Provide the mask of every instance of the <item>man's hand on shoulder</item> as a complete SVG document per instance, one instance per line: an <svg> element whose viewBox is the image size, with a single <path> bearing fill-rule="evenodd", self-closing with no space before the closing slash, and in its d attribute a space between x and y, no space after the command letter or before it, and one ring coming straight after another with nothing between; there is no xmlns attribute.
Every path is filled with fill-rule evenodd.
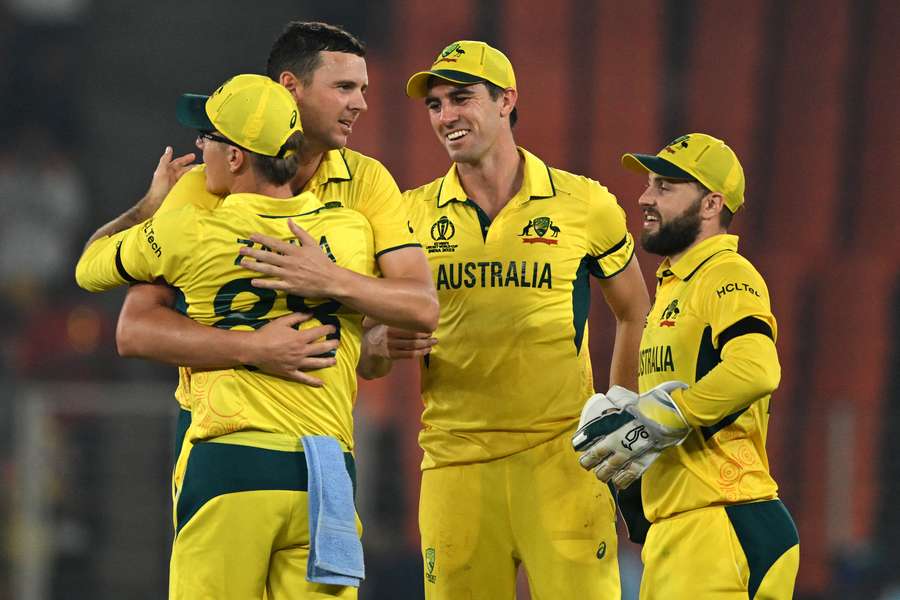
<svg viewBox="0 0 900 600"><path fill-rule="evenodd" d="M102 226L91 235L84 246L84 251L95 241L101 238L114 235L146 220L153 216L159 208L165 197L181 176L192 168L191 164L195 157L193 152L174 159L172 146L167 146L162 155L154 172L150 187L144 197L139 200L136 204L114 219Z"/></svg>
<svg viewBox="0 0 900 600"><path fill-rule="evenodd" d="M174 152L172 146L167 146L164 151L153 174L150 186L144 197L139 202L142 214L146 215L143 220L150 217L157 211L165 198L180 178L192 168L195 157L195 153L189 153L173 159Z"/></svg>

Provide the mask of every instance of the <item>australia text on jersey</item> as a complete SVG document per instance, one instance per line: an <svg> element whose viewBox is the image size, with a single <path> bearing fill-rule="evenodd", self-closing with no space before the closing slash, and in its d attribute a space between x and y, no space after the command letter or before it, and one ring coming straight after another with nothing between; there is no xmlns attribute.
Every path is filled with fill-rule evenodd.
<svg viewBox="0 0 900 600"><path fill-rule="evenodd" d="M552 289L552 264L523 261L511 261L507 263L498 261L481 261L477 262L442 263L438 265L436 276L436 286L438 290L481 287L486 288L507 287L540 288Z"/></svg>
<svg viewBox="0 0 900 600"><path fill-rule="evenodd" d="M672 349L668 344L664 346L654 346L640 350L639 372L639 376L660 372L674 372L675 370Z"/></svg>

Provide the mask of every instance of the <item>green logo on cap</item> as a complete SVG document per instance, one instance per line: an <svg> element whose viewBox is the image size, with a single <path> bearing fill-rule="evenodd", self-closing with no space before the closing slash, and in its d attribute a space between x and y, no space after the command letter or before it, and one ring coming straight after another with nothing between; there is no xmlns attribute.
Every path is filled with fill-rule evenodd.
<svg viewBox="0 0 900 600"><path fill-rule="evenodd" d="M664 149L671 154L675 152L674 146L680 145L681 148L688 148L689 135L684 135L677 138L666 145Z"/></svg>
<svg viewBox="0 0 900 600"><path fill-rule="evenodd" d="M443 50L438 58L438 62L444 60L452 62L467 52L461 48L458 42L454 42L448 46ZM451 54L455 55L453 58L449 58Z"/></svg>
<svg viewBox="0 0 900 600"><path fill-rule="evenodd" d="M457 58L458 57L466 52L461 48L458 42L450 45L445 48L440 54L440 58L445 59L449 57L450 55L455 53Z"/></svg>
<svg viewBox="0 0 900 600"><path fill-rule="evenodd" d="M294 110L291 115L289 126L292 128L294 127L297 121L298 115L298 111Z"/></svg>

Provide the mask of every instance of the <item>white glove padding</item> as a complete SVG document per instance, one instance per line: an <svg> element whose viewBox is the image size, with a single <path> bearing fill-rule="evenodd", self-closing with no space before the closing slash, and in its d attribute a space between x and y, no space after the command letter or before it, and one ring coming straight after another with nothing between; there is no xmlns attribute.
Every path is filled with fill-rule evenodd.
<svg viewBox="0 0 900 600"><path fill-rule="evenodd" d="M589 399L582 412L578 430L573 437L573 447L582 453L578 460L584 469L592 469L597 477L604 482L612 481L617 488L624 489L640 476L659 455L661 450L681 443L691 430L682 414L669 395L672 390L686 388L686 384L676 381L666 382L639 396L633 392L619 386L614 386L605 394L596 394Z"/></svg>
<svg viewBox="0 0 900 600"><path fill-rule="evenodd" d="M617 489L622 490L629 486L641 477L643 473L660 455L662 451L656 450L650 450L639 456L633 458L623 467L609 476L605 471L601 472L602 465L594 469L595 476L604 481L611 481Z"/></svg>
<svg viewBox="0 0 900 600"><path fill-rule="evenodd" d="M573 448L577 451L585 450L602 438L612 433L627 422L631 421L633 417L623 412L625 407L638 401L638 395L620 386L613 386L606 394L598 393L589 398L582 410L578 429L573 436Z"/></svg>

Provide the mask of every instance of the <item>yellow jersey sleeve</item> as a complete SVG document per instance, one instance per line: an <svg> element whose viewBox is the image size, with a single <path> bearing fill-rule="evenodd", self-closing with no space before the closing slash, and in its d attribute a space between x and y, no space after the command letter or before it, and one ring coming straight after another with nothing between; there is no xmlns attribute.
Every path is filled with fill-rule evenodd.
<svg viewBox="0 0 900 600"><path fill-rule="evenodd" d="M384 166L373 158L359 164L353 178L366 182L359 190L365 193L353 194L346 199L346 206L364 215L371 226L374 238L374 247L376 257L396 249L420 245L410 229L410 222L406 207L397 184Z"/></svg>
<svg viewBox="0 0 900 600"><path fill-rule="evenodd" d="M206 188L205 164L199 164L183 175L172 188L157 211L155 217L171 211L176 211L186 206L197 206L208 209L213 209L221 204L222 198L208 192ZM190 410L190 369L179 367L179 383L175 393L176 398L183 409Z"/></svg>
<svg viewBox="0 0 900 600"><path fill-rule="evenodd" d="M721 362L687 390L675 392L672 397L683 410L688 421L694 427L713 425L728 416L745 409L755 401L771 394L779 383L781 371L775 344L777 332L775 318L771 311L768 292L762 277L743 258L736 261L725 261L712 267L704 274L698 290L698 305L705 314L711 329L713 344L721 353Z"/></svg>
<svg viewBox="0 0 900 600"><path fill-rule="evenodd" d="M186 206L192 205L208 209L216 208L221 202L221 198L206 191L205 163L196 166L181 177L169 192L154 216L158 216L168 212L178 210Z"/></svg>
<svg viewBox="0 0 900 600"><path fill-rule="evenodd" d="M84 252L76 267L76 280L83 289L95 292L104 291L122 285L141 281L152 282L161 277L172 283L190 271L192 260L191 245L196 243L197 234L196 211L190 206L155 217L116 234L96 240Z"/></svg>
<svg viewBox="0 0 900 600"><path fill-rule="evenodd" d="M701 308L708 316L714 344L718 349L724 346L720 337L723 333L738 322L750 318L758 319L772 330L769 336L773 341L777 339L776 322L771 310L768 290L761 276L747 261L737 256L735 260L724 261L711 267L703 275L703 280L698 293L703 295L699 298Z"/></svg>
<svg viewBox="0 0 900 600"><path fill-rule="evenodd" d="M362 223L361 226L363 233L362 238L365 244L358 244L353 247L353 250L343 257L339 257L338 264L352 271L369 276L375 276L377 272L375 261L375 250L374 239L371 228L369 223Z"/></svg>
<svg viewBox="0 0 900 600"><path fill-rule="evenodd" d="M116 262L119 256L119 249L123 239L128 230L98 239L93 242L85 249L76 266L75 278L79 287L91 292L102 292L130 282L121 273Z"/></svg>
<svg viewBox="0 0 900 600"><path fill-rule="evenodd" d="M625 213L617 202L615 196L604 187L592 181L590 187L587 227L587 241L588 253L593 259L589 265L592 274L601 278L608 278L614 276L624 269L630 261L634 253L634 241L626 227Z"/></svg>
<svg viewBox="0 0 900 600"><path fill-rule="evenodd" d="M759 335L739 337L726 346L721 356L721 362L690 388L673 392L672 398L681 409L688 423L694 428L714 426L729 416L745 410L751 403L766 397L774 391L780 381L781 372L775 345L770 339Z"/></svg>

